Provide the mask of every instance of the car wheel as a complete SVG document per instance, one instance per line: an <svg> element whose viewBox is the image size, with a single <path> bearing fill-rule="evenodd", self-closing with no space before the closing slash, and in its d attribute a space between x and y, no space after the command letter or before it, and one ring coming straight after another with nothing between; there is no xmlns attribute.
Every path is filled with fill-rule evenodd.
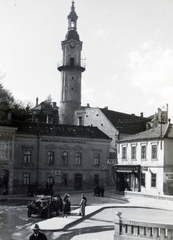
<svg viewBox="0 0 173 240"><path fill-rule="evenodd" d="M46 212L46 218L49 218L50 216L50 209L48 208Z"/></svg>
<svg viewBox="0 0 173 240"><path fill-rule="evenodd" d="M28 217L31 217L31 212L28 208Z"/></svg>

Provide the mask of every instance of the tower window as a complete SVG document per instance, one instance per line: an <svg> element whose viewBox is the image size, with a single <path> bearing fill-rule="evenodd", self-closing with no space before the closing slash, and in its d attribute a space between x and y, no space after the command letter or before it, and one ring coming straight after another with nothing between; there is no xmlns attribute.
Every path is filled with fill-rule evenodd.
<svg viewBox="0 0 173 240"><path fill-rule="evenodd" d="M71 25L71 29L74 29L75 25L75 24L72 20Z"/></svg>
<svg viewBox="0 0 173 240"><path fill-rule="evenodd" d="M74 66L74 58L70 58L70 65L73 66Z"/></svg>

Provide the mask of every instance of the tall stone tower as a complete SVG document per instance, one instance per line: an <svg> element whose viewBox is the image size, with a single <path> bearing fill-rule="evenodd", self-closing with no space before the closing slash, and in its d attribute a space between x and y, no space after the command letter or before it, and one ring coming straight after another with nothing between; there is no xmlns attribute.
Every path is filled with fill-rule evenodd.
<svg viewBox="0 0 173 240"><path fill-rule="evenodd" d="M62 62L58 64L58 69L61 73L61 80L62 84L61 93L61 97L59 109L59 123L63 124L74 125L74 111L80 108L81 104L81 80L82 72L85 71L85 65L81 61L81 57L82 43L79 38L79 34L77 32L77 21L78 17L75 12L74 1L72 1L71 11L67 18L68 18L68 31L65 37L65 39L62 43L63 58Z"/></svg>

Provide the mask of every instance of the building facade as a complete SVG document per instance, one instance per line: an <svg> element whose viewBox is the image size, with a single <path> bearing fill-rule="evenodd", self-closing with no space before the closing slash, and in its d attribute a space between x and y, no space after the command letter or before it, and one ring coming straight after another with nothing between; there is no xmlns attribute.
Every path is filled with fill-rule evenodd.
<svg viewBox="0 0 173 240"><path fill-rule="evenodd" d="M116 180L117 186L117 190L122 191L126 189L130 191L136 191L153 194L160 194L173 195L173 147L173 125L169 123L165 124L161 124L154 128L129 137L127 137L119 141L118 142L118 164L114 168L114 172Z"/></svg>
<svg viewBox="0 0 173 240"><path fill-rule="evenodd" d="M21 192L26 192L28 184L37 184L42 186L46 186L46 183L54 183L54 191L73 189L77 190L93 188L97 184L102 184L109 185L109 180L108 171L106 167L106 162L109 151L110 138L100 131L98 128L90 127L63 125L39 124L33 123L20 123L16 132L15 141L15 146L14 159L15 163L14 168L14 193Z"/></svg>
<svg viewBox="0 0 173 240"><path fill-rule="evenodd" d="M13 183L14 175L14 167L15 163L14 158L14 152L15 132L17 128L13 126L7 125L9 124L5 124L2 126L0 126L0 195L11 194L13 193L13 187L14 181Z"/></svg>

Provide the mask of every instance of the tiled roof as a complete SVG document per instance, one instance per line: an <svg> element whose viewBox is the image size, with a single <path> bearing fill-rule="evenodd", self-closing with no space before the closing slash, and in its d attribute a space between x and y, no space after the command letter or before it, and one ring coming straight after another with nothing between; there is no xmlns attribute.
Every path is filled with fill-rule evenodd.
<svg viewBox="0 0 173 240"><path fill-rule="evenodd" d="M83 126L67 125L57 125L40 123L26 122L17 122L14 124L18 127L17 134L30 134L35 135L40 134L38 135L57 136L66 137L85 138L104 139L110 140L110 138L104 133L96 127L92 127L88 126L87 127Z"/></svg>
<svg viewBox="0 0 173 240"><path fill-rule="evenodd" d="M113 125L120 133L133 134L141 132L146 130L146 123L150 120L147 118L145 118L133 115L123 113L110 110L109 110L105 108L104 109L100 108L100 109L103 113Z"/></svg>
<svg viewBox="0 0 173 240"><path fill-rule="evenodd" d="M168 123L169 124L162 124L162 126L160 125L157 127L153 128L149 130L144 131L137 134L126 137L118 141L119 142L126 142L130 141L145 140L157 139L161 138L161 134L163 138L173 138L173 125Z"/></svg>

